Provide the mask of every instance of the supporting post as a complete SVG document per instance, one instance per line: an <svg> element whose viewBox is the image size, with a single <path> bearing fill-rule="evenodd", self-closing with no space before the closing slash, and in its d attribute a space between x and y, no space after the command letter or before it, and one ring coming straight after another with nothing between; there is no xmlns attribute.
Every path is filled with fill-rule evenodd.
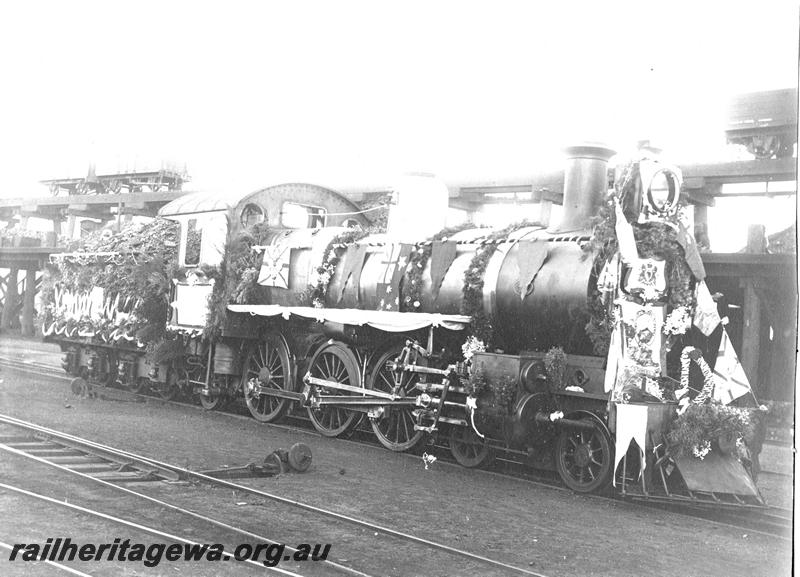
<svg viewBox="0 0 800 577"><path fill-rule="evenodd" d="M18 298L18 268L15 267L10 269L7 279L6 290L2 313L0 320L0 330L7 330L13 328L19 320L14 318L17 306Z"/></svg>
<svg viewBox="0 0 800 577"><path fill-rule="evenodd" d="M24 295L21 323L21 332L23 336L34 336L35 332L34 321L34 310L36 287L36 269L30 267L26 272Z"/></svg>
<svg viewBox="0 0 800 577"><path fill-rule="evenodd" d="M761 304L752 279L743 279L740 284L744 288L742 350L742 365L751 384L758 395L760 387L758 371L761 341Z"/></svg>

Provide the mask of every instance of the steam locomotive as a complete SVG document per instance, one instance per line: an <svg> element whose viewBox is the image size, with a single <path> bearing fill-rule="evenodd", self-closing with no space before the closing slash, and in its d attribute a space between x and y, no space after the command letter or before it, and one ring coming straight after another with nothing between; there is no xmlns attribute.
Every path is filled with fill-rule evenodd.
<svg viewBox="0 0 800 577"><path fill-rule="evenodd" d="M52 318L43 331L65 351L64 368L79 380L115 381L138 391L147 385L169 398L179 392L195 393L205 409L214 410L233 398L243 398L254 419L275 422L291 410L305 410L315 429L329 438L345 434L366 418L381 444L392 451L408 451L427 439L446 444L459 464L476 468L502 450L537 468L555 470L566 485L578 492L602 491L614 484L625 495L761 504L751 473L742 468L734 483L720 490L707 482L719 472L711 464L704 475L690 458L668 454L661 439L676 415L677 401L646 404L646 439L641 448L614 445L620 401L609 395L606 354L601 354L587 332L605 263L591 244L595 218L608 207L610 149L591 143L568 148L561 219L555 224L524 222L500 231L475 227L447 230L435 218L446 210L447 190L429 175L409 175L396 189L386 232L366 233L370 223L360 208L335 191L308 184L288 184L263 189L231 202L201 194L187 195L163 207L158 216L180 224L176 265L172 270L166 327L168 354L155 355L124 330L105 335L65 328ZM681 186L675 171L657 163L648 171L638 169L620 211L630 220L677 205ZM85 306L85 316L109 315L113 305Z"/></svg>

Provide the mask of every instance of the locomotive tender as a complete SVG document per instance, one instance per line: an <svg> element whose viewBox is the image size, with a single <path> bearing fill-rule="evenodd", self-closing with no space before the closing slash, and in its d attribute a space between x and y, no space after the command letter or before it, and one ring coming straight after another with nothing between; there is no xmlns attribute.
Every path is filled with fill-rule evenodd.
<svg viewBox="0 0 800 577"><path fill-rule="evenodd" d="M266 423L278 420L290 409L305 408L314 427L324 436L340 436L367 418L381 444L393 451L408 451L426 438L445 442L458 462L468 467L480 466L497 450L507 451L538 468L555 469L566 485L580 492L603 490L618 480L623 494L696 499L704 492L696 464L667 455L659 438L675 415L675 402L653 403L648 409L647 439L641 453L623 448L622 470L615 473L615 403L610 402L606 384L606 357L597 354L586 329L602 263L587 249L595 219L608 199L608 161L614 152L596 143L568 148L562 218L550 226L524 222L499 233L485 228L466 228L434 236L434 224L414 239L391 214L389 232L365 234L369 222L353 203L331 190L308 184L283 184L252 193L232 202L194 193L164 206L158 215L180 223L178 267L173 283L167 327L174 353L157 360L125 333L99 339L49 328L45 332L66 351L65 369L78 377L120 382L137 389L146 384L168 396L180 391L197 393L204 408L211 409L242 395L253 417ZM250 297L223 301L216 330L209 330L208 314L222 283L229 287L232 279L208 272L223 270L234 240L256 227L260 232L259 242L250 248ZM398 214L416 193L417 210L428 215L438 186L431 178L417 174L398 191ZM648 182L640 175L636 197L626 199L625 214L637 215L644 205L660 202L652 173ZM734 499L762 502L750 477L733 484ZM668 170L660 172L667 195L665 202L677 205L680 184ZM691 470L690 478L681 478L680 467Z"/></svg>

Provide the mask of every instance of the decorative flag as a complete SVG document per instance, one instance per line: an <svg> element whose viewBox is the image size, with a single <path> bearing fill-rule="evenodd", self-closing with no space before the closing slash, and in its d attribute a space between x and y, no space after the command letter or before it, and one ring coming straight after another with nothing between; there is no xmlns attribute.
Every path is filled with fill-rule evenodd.
<svg viewBox="0 0 800 577"><path fill-rule="evenodd" d="M598 277L597 288L600 293L603 304L607 303L609 295L614 295L618 287L619 271L619 256L616 252L611 260L606 262Z"/></svg>
<svg viewBox="0 0 800 577"><path fill-rule="evenodd" d="M385 253L387 260L382 263L386 266L383 277L382 282L377 283L377 296L379 300L379 310L399 310L400 300L400 296L399 292L400 282L405 272L408 262L408 258L413 248L413 244L402 243L400 244L386 244Z"/></svg>
<svg viewBox="0 0 800 577"><path fill-rule="evenodd" d="M699 281L696 287L696 308L693 320L694 325L707 337L714 331L721 321L716 304L713 299L707 286L704 281Z"/></svg>
<svg viewBox="0 0 800 577"><path fill-rule="evenodd" d="M341 302L345 292L349 279L352 277L355 288L356 301L358 298L358 289L362 270L367 250L367 246L358 244L357 245L348 247L344 257L342 268L342 282L341 291L336 302Z"/></svg>
<svg viewBox="0 0 800 577"><path fill-rule="evenodd" d="M626 290L629 292L642 292L642 297L646 300L656 300L663 295L666 289L665 266L665 261L647 258L645 259L637 259L630 263L631 269L626 282Z"/></svg>
<svg viewBox="0 0 800 577"><path fill-rule="evenodd" d="M701 281L707 277L697 244L693 234L692 235L681 221L678 227L677 240L684 250L686 262L696 279Z"/></svg>
<svg viewBox="0 0 800 577"><path fill-rule="evenodd" d="M438 297L439 291L446 274L456 257L457 245L455 241L445 241L437 240L432 243L430 260L431 266L430 270L431 278L431 290L434 300Z"/></svg>
<svg viewBox="0 0 800 577"><path fill-rule="evenodd" d="M630 264L639 258L638 252L632 227L625 217L619 202L615 199L615 205L616 223L615 227L620 255L622 259L626 264Z"/></svg>
<svg viewBox="0 0 800 577"><path fill-rule="evenodd" d="M264 247L263 259L257 283L263 286L269 286L288 289L288 282L289 276L291 247L283 245L272 245Z"/></svg>
<svg viewBox="0 0 800 577"><path fill-rule="evenodd" d="M519 242L518 264L519 268L519 276L520 296L522 300L533 291L533 281L546 260L548 255L548 247L546 241L534 241L523 241Z"/></svg>
<svg viewBox="0 0 800 577"><path fill-rule="evenodd" d="M616 405L616 418L615 453L614 471L627 452L631 442L636 441L641 454L641 466L643 471L646 466L645 452L648 415L648 407L644 405L638 405L620 403ZM613 483L616 487L616 474Z"/></svg>
<svg viewBox="0 0 800 577"><path fill-rule="evenodd" d="M728 404L752 391L747 377L729 338L726 330L723 326L723 332L713 373L715 377L714 398L724 404Z"/></svg>

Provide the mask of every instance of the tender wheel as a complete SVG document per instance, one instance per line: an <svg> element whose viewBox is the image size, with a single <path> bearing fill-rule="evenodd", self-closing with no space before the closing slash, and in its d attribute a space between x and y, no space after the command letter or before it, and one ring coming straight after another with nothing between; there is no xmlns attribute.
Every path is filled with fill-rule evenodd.
<svg viewBox="0 0 800 577"><path fill-rule="evenodd" d="M246 404L252 416L257 420L263 422L274 422L284 415L291 402L287 399L271 396L264 393L264 389L293 390L294 386L292 375L289 352L284 340L279 335L268 335L265 341L252 345L245 359L242 375L242 387Z"/></svg>
<svg viewBox="0 0 800 577"><path fill-rule="evenodd" d="M414 431L414 418L412 414L413 407L394 407L386 406L383 413L380 417L370 420L374 433L382 445L393 451L405 451L414 447L423 438L423 431ZM393 363L402 350L403 346L397 346L384 353L378 360L369 377L367 388L387 393L394 393L401 396L410 396L418 379L418 375L412 373L392 370Z"/></svg>
<svg viewBox="0 0 800 577"><path fill-rule="evenodd" d="M489 448L481 438L477 436L471 427L455 426L450 441L450 447L451 453L458 463L464 467L473 468L477 467L487 462L492 456Z"/></svg>
<svg viewBox="0 0 800 577"><path fill-rule="evenodd" d="M288 462L291 468L299 472L305 472L310 467L312 460L312 455L310 447L303 443L296 443L289 449L288 456Z"/></svg>
<svg viewBox="0 0 800 577"><path fill-rule="evenodd" d="M607 433L589 419L583 419L584 422L592 423L594 428L585 430L573 430L565 429L558 436L555 449L556 467L558 474L569 488L577 492L591 492L602 488L608 484L612 471L612 459L611 443Z"/></svg>
<svg viewBox="0 0 800 577"><path fill-rule="evenodd" d="M87 381L82 377L75 377L70 383L70 390L74 396L79 396L84 397L88 396L89 390L89 386Z"/></svg>
<svg viewBox="0 0 800 577"><path fill-rule="evenodd" d="M148 378L143 376L139 376L141 377L133 378L126 386L127 390L134 394L142 394L148 390L150 382Z"/></svg>
<svg viewBox="0 0 800 577"><path fill-rule="evenodd" d="M356 387L361 387L357 360L353 352L344 344L333 340L319 349L312 358L309 364L309 372L313 377ZM308 408L308 412L313 425L323 436L334 437L340 435L354 426L360 418L361 413L328 405L317 408ZM352 394L345 391L320 387L319 392L324 396L339 395L346 396Z"/></svg>

